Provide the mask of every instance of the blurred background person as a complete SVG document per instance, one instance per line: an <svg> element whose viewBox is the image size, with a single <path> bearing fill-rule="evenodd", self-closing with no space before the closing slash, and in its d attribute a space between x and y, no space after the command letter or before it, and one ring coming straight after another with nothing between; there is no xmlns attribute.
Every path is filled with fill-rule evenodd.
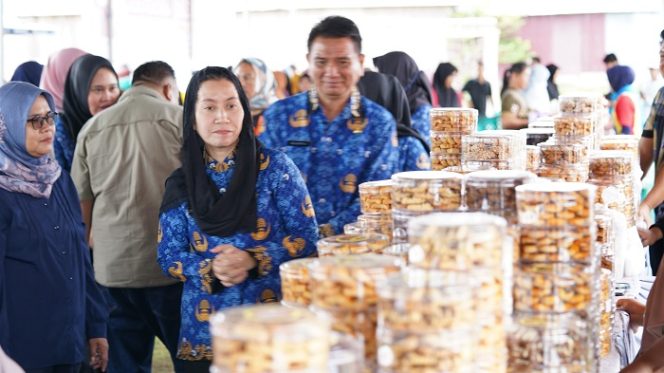
<svg viewBox="0 0 664 373"><path fill-rule="evenodd" d="M630 134L641 133L642 127L640 116L638 95L632 84L633 84L635 77L634 71L628 66L621 65L617 65L607 70L607 75L612 91L613 100L611 101L612 113L612 124L616 134Z"/></svg>
<svg viewBox="0 0 664 373"><path fill-rule="evenodd" d="M550 101L558 100L560 94L559 93L558 86L556 81L559 70L558 66L554 64L549 64L546 66L549 72L549 76L547 84L547 90Z"/></svg>
<svg viewBox="0 0 664 373"><path fill-rule="evenodd" d="M433 76L433 80L434 104L439 107L459 107L461 106L458 92L453 88L454 80L458 73L458 69L452 64L448 62L439 64Z"/></svg>
<svg viewBox="0 0 664 373"><path fill-rule="evenodd" d="M262 60L257 58L243 58L233 71L239 79L247 96L250 101L251 115L256 134L264 133L264 123L262 119L262 113L271 104L278 100L276 93L276 83L273 75Z"/></svg>
<svg viewBox="0 0 664 373"><path fill-rule="evenodd" d="M528 85L530 70L528 66L525 62L517 62L504 72L503 79L503 84L501 92L501 121L503 129L520 129L528 126L529 108L522 92Z"/></svg>
<svg viewBox="0 0 664 373"><path fill-rule="evenodd" d="M531 73L524 94L525 99L528 106L529 112L533 113L538 116L544 115L549 113L551 108L548 92L548 80L550 75L549 71L541 62L540 57L533 57L530 69Z"/></svg>
<svg viewBox="0 0 664 373"><path fill-rule="evenodd" d="M610 53L606 55L605 56L602 61L605 67L605 70L608 70L613 67L619 64L619 62L617 57L614 53Z"/></svg>
<svg viewBox="0 0 664 373"><path fill-rule="evenodd" d="M78 58L86 54L86 52L77 48L66 48L54 53L50 56L43 70L40 81L39 87L48 92L52 95L58 113L63 114L63 101L65 84L70 67ZM59 115L56 123L56 127L60 126L61 117Z"/></svg>
<svg viewBox="0 0 664 373"><path fill-rule="evenodd" d="M307 92L308 91L312 88L313 84L311 77L308 72L308 71L305 70L300 76L298 80L298 87L299 93Z"/></svg>
<svg viewBox="0 0 664 373"><path fill-rule="evenodd" d="M62 167L70 171L77 137L86 122L94 115L115 104L120 95L118 77L111 63L105 58L89 54L86 54L78 58L72 65L66 78L63 102L62 126L56 129L56 140L59 144L55 148L55 154Z"/></svg>
<svg viewBox="0 0 664 373"><path fill-rule="evenodd" d="M39 86L39 84L43 70L43 65L35 61L29 61L21 64L17 67L12 76L11 81L20 81L30 83L36 86Z"/></svg>
<svg viewBox="0 0 664 373"><path fill-rule="evenodd" d="M470 97L470 104L469 106L478 110L478 116L481 118L487 118L487 101L493 106L491 84L485 79L484 72L484 66L483 61L479 60L477 64L477 77L474 79L470 79L464 86L462 90L463 92L467 92Z"/></svg>
<svg viewBox="0 0 664 373"><path fill-rule="evenodd" d="M432 106L432 96L428 79L423 71L420 70L414 59L404 52L396 51L372 59L379 72L393 76L397 78L406 94L410 112L411 126L425 141L428 147L430 144L430 122L429 117Z"/></svg>

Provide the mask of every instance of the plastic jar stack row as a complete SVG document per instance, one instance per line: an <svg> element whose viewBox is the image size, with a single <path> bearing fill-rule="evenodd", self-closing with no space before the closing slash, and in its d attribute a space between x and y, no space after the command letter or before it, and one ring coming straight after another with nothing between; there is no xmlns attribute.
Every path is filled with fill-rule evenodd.
<svg viewBox="0 0 664 373"><path fill-rule="evenodd" d="M586 182L588 177L589 147L583 144L561 142L557 134L556 137L544 143L539 143L540 153L540 165L537 171L539 176L554 180L573 182Z"/></svg>
<svg viewBox="0 0 664 373"><path fill-rule="evenodd" d="M540 162L541 158L540 149L537 145L546 142L554 135L554 131L553 127L548 128L529 128L521 129L520 131L526 134L526 165L525 170L536 173L540 166Z"/></svg>
<svg viewBox="0 0 664 373"><path fill-rule="evenodd" d="M471 135L463 136L462 141L461 164L463 168L478 169L517 170L525 170L526 164L526 137L525 133L519 131L505 130L493 130L479 132Z"/></svg>
<svg viewBox="0 0 664 373"><path fill-rule="evenodd" d="M514 225L518 224L516 202L516 194L515 189L517 186L531 182L536 179L536 175L526 171L500 170L494 171L480 171L471 173L466 176L465 187L465 205L469 211L483 212L503 217L509 225Z"/></svg>
<svg viewBox="0 0 664 373"><path fill-rule="evenodd" d="M477 130L478 116L478 111L475 109L453 108L435 108L430 111L431 139L431 164L432 170L442 170L448 167L461 165L462 136L473 134Z"/></svg>
<svg viewBox="0 0 664 373"><path fill-rule="evenodd" d="M348 228L344 226L344 233L357 234L357 233L368 234L381 234L386 236L391 243L392 237L392 180L381 180L361 183L359 189L360 206L362 215L358 216L358 221Z"/></svg>
<svg viewBox="0 0 664 373"><path fill-rule="evenodd" d="M394 174L392 178L393 185L392 202L393 234L393 243L408 243L408 222L411 218L435 212L456 211L462 207L463 175L442 171L413 171Z"/></svg>
<svg viewBox="0 0 664 373"><path fill-rule="evenodd" d="M596 356L593 325L598 321L599 310L597 294L599 290L598 265L599 259L595 249L595 237L593 212L595 187L589 184L577 183L553 182L525 184L516 188L518 216L520 227L519 259L515 268L513 293L514 301L514 323L509 340L509 371L514 372L545 372L554 371L577 372L593 372L596 368Z"/></svg>
<svg viewBox="0 0 664 373"><path fill-rule="evenodd" d="M602 132L600 117L603 110L600 97L590 96L562 96L559 98L560 114L554 118L554 128L557 141L562 144L581 144L586 145L590 150L598 147Z"/></svg>
<svg viewBox="0 0 664 373"><path fill-rule="evenodd" d="M415 268L431 271L444 271L451 274L468 276L466 283L472 285L472 304L468 312L474 316L472 330L469 335L472 344L473 372L506 372L506 357L505 334L506 316L510 314L511 302L510 296L511 282L511 247L507 246L505 220L499 217L481 213L437 213L411 219L408 228L410 245L409 256L409 268Z"/></svg>
<svg viewBox="0 0 664 373"><path fill-rule="evenodd" d="M592 153L590 161L590 178L589 183L597 186L596 202L604 205L608 207L624 214L629 228L635 225L636 207L634 195L634 177L633 170L634 162L632 153L627 151L620 151L600 150Z"/></svg>

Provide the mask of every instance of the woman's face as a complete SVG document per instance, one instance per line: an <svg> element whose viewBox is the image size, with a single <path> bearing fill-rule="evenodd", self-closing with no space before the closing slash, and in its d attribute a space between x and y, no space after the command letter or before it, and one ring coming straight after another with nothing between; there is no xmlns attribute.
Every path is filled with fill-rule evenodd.
<svg viewBox="0 0 664 373"><path fill-rule="evenodd" d="M106 68L100 68L95 74L91 82L88 97L88 107L91 114L94 115L111 106L116 102L120 94L120 91L118 87L118 81L114 73L110 70Z"/></svg>
<svg viewBox="0 0 664 373"><path fill-rule="evenodd" d="M256 83L257 77L256 72L252 65L244 62L239 64L237 74L244 91L248 98L249 99L253 98L256 93Z"/></svg>
<svg viewBox="0 0 664 373"><path fill-rule="evenodd" d="M514 77L514 84L516 89L524 89L527 87L530 76L530 68L525 68L521 73L517 73L513 75Z"/></svg>
<svg viewBox="0 0 664 373"><path fill-rule="evenodd" d="M219 79L217 80L210 80L203 82L199 88L195 111L195 120L196 118L195 130L203 140L209 150L232 151L238 142L242 127L243 120L245 114L240 101L238 93L233 83L225 79Z"/></svg>
<svg viewBox="0 0 664 373"><path fill-rule="evenodd" d="M456 71L451 74L445 79L445 88L451 88L455 79L457 75L457 73Z"/></svg>
<svg viewBox="0 0 664 373"><path fill-rule="evenodd" d="M51 153L53 147L53 143L55 128L53 119L47 116L51 111L47 101L41 94L35 100L28 114L28 119L26 123L26 132L25 143L26 151L33 157L38 158Z"/></svg>

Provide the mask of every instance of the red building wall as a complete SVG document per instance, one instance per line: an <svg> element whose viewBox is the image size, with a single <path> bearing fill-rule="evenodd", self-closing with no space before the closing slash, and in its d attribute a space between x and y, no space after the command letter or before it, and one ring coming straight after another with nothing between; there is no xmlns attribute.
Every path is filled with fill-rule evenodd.
<svg viewBox="0 0 664 373"><path fill-rule="evenodd" d="M576 73L590 71L600 71L604 69L602 60L607 51L605 51L605 14L580 14L572 15L535 16L526 17L524 25L519 33L522 38L530 40L533 52L541 57L543 64L554 63L564 69L565 73Z"/></svg>

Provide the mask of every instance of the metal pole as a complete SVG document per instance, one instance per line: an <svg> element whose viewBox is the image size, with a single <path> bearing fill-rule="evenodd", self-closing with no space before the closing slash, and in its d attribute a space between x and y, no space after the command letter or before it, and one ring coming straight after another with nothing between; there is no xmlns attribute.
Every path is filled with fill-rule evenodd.
<svg viewBox="0 0 664 373"><path fill-rule="evenodd" d="M4 48L4 24L3 1L5 0L0 0L0 83L4 83L4 55L5 57Z"/></svg>

